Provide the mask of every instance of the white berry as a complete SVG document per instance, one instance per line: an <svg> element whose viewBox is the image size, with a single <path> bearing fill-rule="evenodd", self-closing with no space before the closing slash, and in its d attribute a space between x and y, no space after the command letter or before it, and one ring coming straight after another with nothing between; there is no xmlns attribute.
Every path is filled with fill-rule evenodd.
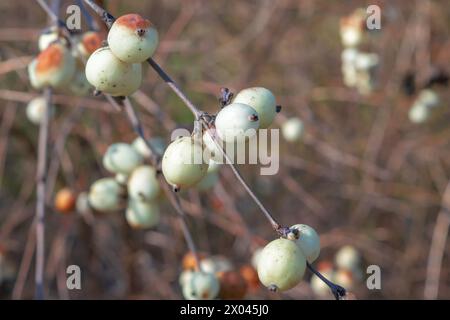
<svg viewBox="0 0 450 320"><path fill-rule="evenodd" d="M160 190L159 183L156 177L156 170L152 167L147 165L143 165L138 167L134 169L128 181L128 193L131 198L142 201L148 202L154 200L157 196Z"/></svg>
<svg viewBox="0 0 450 320"><path fill-rule="evenodd" d="M115 143L108 148L103 158L103 164L105 168L109 171L113 173L121 173L127 175L129 174L137 167L143 162L143 159L131 145L124 143Z"/></svg>
<svg viewBox="0 0 450 320"><path fill-rule="evenodd" d="M167 148L162 159L162 171L165 178L169 184L178 189L192 186L199 182L206 174L208 169L208 162L205 162L203 158L203 152L201 143L195 140L191 137L182 137L172 142Z"/></svg>
<svg viewBox="0 0 450 320"><path fill-rule="evenodd" d="M113 96L127 96L132 94L140 87L142 80L142 72L140 63L136 63L130 64L122 61L115 57L108 47L101 47L91 54L86 64L85 70L87 79L96 89Z"/></svg>
<svg viewBox="0 0 450 320"><path fill-rule="evenodd" d="M58 40L59 36L57 28L51 28L39 35L38 44L39 50L42 51L46 49L49 45Z"/></svg>
<svg viewBox="0 0 450 320"><path fill-rule="evenodd" d="M149 148L146 143L141 137L137 137L133 142L132 145L141 156L145 158L149 158L152 156L152 152ZM157 137L153 138L149 138L148 142L152 148L156 151L158 155L162 155L163 154L166 147L166 143L165 143L164 139Z"/></svg>
<svg viewBox="0 0 450 320"><path fill-rule="evenodd" d="M272 123L276 115L277 111L276 102L275 97L270 90L262 87L251 87L253 88L248 88L241 91L237 94L233 102L234 103L240 103L245 104L253 108L257 112L259 119L259 128L268 128Z"/></svg>
<svg viewBox="0 0 450 320"><path fill-rule="evenodd" d="M184 284L182 288L183 296L188 300L210 300L216 298L219 292L220 286L219 282L217 278L214 274L205 272L193 272L189 279Z"/></svg>
<svg viewBox="0 0 450 320"><path fill-rule="evenodd" d="M216 117L215 124L218 135L224 142L233 142L236 140L243 140L247 137L251 137L255 135L256 131L259 127L258 113L251 107L245 104L237 103L232 103L221 110Z"/></svg>
<svg viewBox="0 0 450 320"><path fill-rule="evenodd" d="M409 120L414 123L422 123L426 121L429 117L430 115L430 111L428 107L419 101L413 104L408 113Z"/></svg>
<svg viewBox="0 0 450 320"><path fill-rule="evenodd" d="M131 227L139 229L150 228L155 226L159 223L159 219L160 215L159 212L159 208L157 204L152 202L145 202L133 199L130 199L126 213L126 219L128 223Z"/></svg>
<svg viewBox="0 0 450 320"><path fill-rule="evenodd" d="M316 260L319 255L320 251L320 239L317 233L314 229L307 225L301 224L297 224L290 227L292 229L298 230L298 239L296 239L296 242L304 254L308 262L312 263Z"/></svg>
<svg viewBox="0 0 450 320"><path fill-rule="evenodd" d="M120 17L114 22L108 34L108 43L112 51L117 58L128 63L139 63L143 62L152 56L158 45L158 33L149 20L143 19L139 14L128 14Z"/></svg>
<svg viewBox="0 0 450 320"><path fill-rule="evenodd" d="M88 196L88 193L84 192L81 192L77 197L76 204L76 208L77 212L81 214L85 214L89 212L90 208Z"/></svg>
<svg viewBox="0 0 450 320"><path fill-rule="evenodd" d="M38 89L48 86L55 88L62 88L68 85L75 72L76 66L76 62L70 51L61 43L53 43L40 53L28 66L28 73L32 86Z"/></svg>
<svg viewBox="0 0 450 320"><path fill-rule="evenodd" d="M260 281L267 287L282 291L290 289L297 285L301 281L305 271L306 265L306 259L300 248L297 246L295 242L287 239L280 238L273 241L266 245L262 251L258 260L257 270Z"/></svg>
<svg viewBox="0 0 450 320"><path fill-rule="evenodd" d="M121 202L121 197L123 190L114 178L103 178L98 180L91 185L88 197L90 206L95 209L99 211L111 211L118 210L120 206Z"/></svg>
<svg viewBox="0 0 450 320"><path fill-rule="evenodd" d="M343 247L336 253L335 259L336 265L340 268L350 270L354 270L358 268L359 266L360 260L360 256L358 252L353 246L348 245Z"/></svg>
<svg viewBox="0 0 450 320"><path fill-rule="evenodd" d="M284 138L289 142L294 142L298 141L301 137L303 132L303 123L299 118L293 117L294 118L290 118L282 124L281 131Z"/></svg>
<svg viewBox="0 0 450 320"><path fill-rule="evenodd" d="M26 110L26 114L28 119L34 124L39 125L42 121L44 117L47 110L47 105L46 100L44 97L40 96L31 100L28 104Z"/></svg>

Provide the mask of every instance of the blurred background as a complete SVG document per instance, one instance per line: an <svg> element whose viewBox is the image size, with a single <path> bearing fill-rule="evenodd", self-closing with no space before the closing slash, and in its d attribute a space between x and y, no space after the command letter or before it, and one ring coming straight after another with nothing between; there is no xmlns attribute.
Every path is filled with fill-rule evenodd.
<svg viewBox="0 0 450 320"><path fill-rule="evenodd" d="M450 57L450 4L446 1L315 1L301 0L219 1L193 0L127 1L97 1L116 17L126 13L139 13L153 22L160 34L160 43L154 58L174 79L197 106L213 114L219 110L218 97L222 86L236 92L246 87L261 86L271 89L282 108L272 128L281 128L289 118L299 118L303 124L301 136L289 141L281 134L279 172L273 176L261 176L258 165L239 165L241 172L260 199L283 226L302 223L315 227L321 237L322 250L315 266L328 264L338 272L335 256L343 246L352 246L360 256L356 272L334 280L349 286L356 299L450 299L450 248L447 235L450 218L450 138L447 76ZM102 155L110 144L117 142L131 143L136 137L123 113L115 111L103 97L75 97L65 92L55 92L55 108L50 128L49 168L47 178L45 291L49 299L182 299L179 281L183 257L188 251L171 204L162 195L159 201L161 215L158 226L145 230L135 230L128 225L123 211L85 216L75 211L63 214L54 209L53 200L58 189L69 188L77 194L88 190L94 180L111 175L102 167ZM33 0L0 1L0 298L5 299L34 298L34 233L36 159L39 127L27 120L25 109L29 101L41 93L30 86L26 66L38 52L39 34L50 24L46 14ZM253 203L227 166L220 169L220 181L206 190L187 190L181 194L183 208L188 215L188 224L199 250L207 256L224 256L238 269L250 263L254 252L276 236L257 206ZM145 65L142 89L131 97L148 136L161 137L168 143L171 131L177 127L192 128L193 118L189 111L153 70ZM362 30L364 38L357 51L372 54L363 77L368 85L361 89L345 76L345 20L359 8L366 9L371 4L381 8L381 30ZM263 287L247 292L246 299L302 299L331 298L318 292L310 286L311 273L306 272L304 282L286 293L271 293ZM66 286L66 267L73 264L80 266L82 273L82 290L68 290ZM381 290L368 290L366 269L370 264L381 267ZM433 107L410 110L431 93L434 100ZM64 20L67 6L77 1L61 1L59 17ZM82 16L83 30L87 30L86 17Z"/></svg>

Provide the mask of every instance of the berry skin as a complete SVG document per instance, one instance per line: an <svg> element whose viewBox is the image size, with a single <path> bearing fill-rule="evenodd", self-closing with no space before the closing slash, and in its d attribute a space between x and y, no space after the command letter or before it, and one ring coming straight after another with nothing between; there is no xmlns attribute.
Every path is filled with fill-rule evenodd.
<svg viewBox="0 0 450 320"><path fill-rule="evenodd" d="M159 217L160 217L158 205L154 203L148 202L143 202L138 200L130 199L126 213L126 219L129 225L134 228L139 229L143 229L150 228L156 226L159 222Z"/></svg>
<svg viewBox="0 0 450 320"><path fill-rule="evenodd" d="M159 183L156 177L156 170L150 166L144 165L138 167L134 169L128 181L128 195L132 198L136 200L147 202L154 200L158 195L160 190Z"/></svg>
<svg viewBox="0 0 450 320"><path fill-rule="evenodd" d="M148 159L152 156L152 152L148 147L144 140L140 137L138 137L133 141L132 145L141 156ZM166 145L164 139L157 137L153 138L150 138L148 141L149 143L152 147L156 151L158 155L163 155Z"/></svg>
<svg viewBox="0 0 450 320"><path fill-rule="evenodd" d="M77 212L81 214L85 214L89 212L90 211L90 207L88 197L88 193L84 192L81 192L78 196L76 200L76 208Z"/></svg>
<svg viewBox="0 0 450 320"><path fill-rule="evenodd" d="M320 239L317 233L314 229L307 225L301 224L295 224L289 228L298 230L298 238L296 241L297 244L303 252L309 263L313 263L319 255L320 251Z"/></svg>
<svg viewBox="0 0 450 320"><path fill-rule="evenodd" d="M350 270L354 270L358 269L360 262L360 256L358 252L353 246L348 245L339 249L339 250L336 254L335 259L336 265L340 268Z"/></svg>
<svg viewBox="0 0 450 320"><path fill-rule="evenodd" d="M135 150L131 145L124 143L115 143L108 147L106 152L103 157L103 164L105 168L109 171L113 173L119 173L123 174L128 175L137 167L142 164L143 160L142 158Z"/></svg>
<svg viewBox="0 0 450 320"><path fill-rule="evenodd" d="M188 300L210 300L216 298L219 292L220 286L219 282L217 278L214 274L205 272L193 272L189 279L185 282L182 288L183 296Z"/></svg>
<svg viewBox="0 0 450 320"><path fill-rule="evenodd" d="M218 295L220 299L229 300L239 300L244 298L246 294L248 289L246 280L242 276L239 272L235 271L225 271L221 272L218 272L217 275L220 285L220 290Z"/></svg>
<svg viewBox="0 0 450 320"><path fill-rule="evenodd" d="M257 113L259 117L259 128L264 129L269 127L272 123L275 117L277 112L276 101L274 96L271 91L265 88L261 87L251 87L253 88L248 88L241 91L237 94L233 102L234 103L240 103L245 104L253 108Z"/></svg>
<svg viewBox="0 0 450 320"><path fill-rule="evenodd" d="M261 253L263 249L261 246L254 251L251 259L251 263L254 268L257 269L258 264Z"/></svg>
<svg viewBox="0 0 450 320"><path fill-rule="evenodd" d="M45 107L47 106L45 97L40 96L31 100L28 104L26 110L26 114L28 119L34 124L39 125L42 121L44 117L47 108Z"/></svg>
<svg viewBox="0 0 450 320"><path fill-rule="evenodd" d="M130 64L124 62L115 57L109 48L110 47L103 47L98 49L90 55L85 68L86 77L90 84L94 86L98 90L113 96L127 96L132 94L140 87L142 80L142 71L140 63Z"/></svg>
<svg viewBox="0 0 450 320"><path fill-rule="evenodd" d="M281 132L286 141L291 142L295 142L299 140L303 132L303 122L299 119L295 117L289 119L285 122L283 124L281 128Z"/></svg>
<svg viewBox="0 0 450 320"><path fill-rule="evenodd" d="M258 113L251 107L245 104L237 103L232 103L221 110L217 115L215 120L215 124L218 135L224 142L233 142L237 139L243 139L255 135L256 131L259 127L259 122Z"/></svg>
<svg viewBox="0 0 450 320"><path fill-rule="evenodd" d="M70 51L61 43L53 43L44 50L32 61L28 67L28 71L31 84L37 89L40 89L46 86L50 86L54 88L61 88L67 86L75 73L76 66L76 62Z"/></svg>
<svg viewBox="0 0 450 320"><path fill-rule="evenodd" d="M96 210L105 212L110 211L114 211L119 209L121 202L121 196L123 191L119 184L115 180L114 178L103 178L98 180L91 185L88 197L90 206Z"/></svg>
<svg viewBox="0 0 450 320"><path fill-rule="evenodd" d="M74 194L71 190L67 188L63 188L57 192L54 203L55 207L56 210L62 213L66 213L70 212L75 208L76 198Z"/></svg>
<svg viewBox="0 0 450 320"><path fill-rule="evenodd" d="M162 171L167 182L177 189L191 187L197 183L206 175L208 168L208 163L203 160L203 155L201 143L197 142L191 137L182 137L172 142L167 148L162 159Z"/></svg>
<svg viewBox="0 0 450 320"><path fill-rule="evenodd" d="M285 291L290 289L297 285L302 280L306 267L306 259L300 248L296 244L295 242L287 239L282 238L274 240L264 247L259 258L257 269L259 280L268 288L275 288L280 291Z"/></svg>
<svg viewBox="0 0 450 320"><path fill-rule="evenodd" d="M120 17L114 22L108 34L108 43L114 55L119 59L127 63L139 63L143 62L152 56L158 45L158 33L149 20L143 19L139 14L128 14Z"/></svg>
<svg viewBox="0 0 450 320"><path fill-rule="evenodd" d="M101 47L103 39L102 38L99 32L92 31L88 31L82 35L77 46L77 49L81 56L86 59L94 52Z"/></svg>

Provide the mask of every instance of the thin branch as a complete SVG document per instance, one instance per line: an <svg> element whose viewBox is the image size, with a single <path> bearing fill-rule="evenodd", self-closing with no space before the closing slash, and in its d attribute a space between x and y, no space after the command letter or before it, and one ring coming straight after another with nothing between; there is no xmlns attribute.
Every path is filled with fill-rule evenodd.
<svg viewBox="0 0 450 320"><path fill-rule="evenodd" d="M346 295L346 290L342 287L330 281L326 278L318 271L314 268L307 262L306 261L307 268L324 282L330 289L334 296L336 300L340 300L342 298Z"/></svg>
<svg viewBox="0 0 450 320"><path fill-rule="evenodd" d="M51 110L51 98L52 92L50 88L46 88L44 91L44 95L46 102L46 109L40 126L38 148L37 179L37 192L36 215L36 263L35 276L36 290L35 295L36 299L41 300L44 298L44 281L43 276L45 260L45 211L47 160L48 139L49 125L49 118Z"/></svg>

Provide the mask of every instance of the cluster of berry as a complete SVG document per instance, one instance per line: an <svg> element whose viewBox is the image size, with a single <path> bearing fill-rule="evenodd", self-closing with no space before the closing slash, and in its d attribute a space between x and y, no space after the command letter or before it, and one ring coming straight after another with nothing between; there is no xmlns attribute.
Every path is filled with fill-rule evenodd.
<svg viewBox="0 0 450 320"><path fill-rule="evenodd" d="M345 48L342 53L341 57L342 61L342 70L344 82L346 86L357 89L360 94L367 94L371 93L374 87L375 71L379 63L379 58L377 54L373 53L361 52L358 48L364 40L366 34L365 27L366 14L364 9L356 9L352 14L347 17L342 18L340 22L340 28L341 42Z"/></svg>
<svg viewBox="0 0 450 320"><path fill-rule="evenodd" d="M231 261L225 257L220 255L216 256L207 257L203 254L199 255L200 260L199 267L192 253L189 252L184 256L182 264L183 270L179 277L179 281L184 297L189 300L205 300L217 298L228 300L234 300L243 299L249 293L257 291L260 287L257 272L251 265L243 265L237 270Z"/></svg>
<svg viewBox="0 0 450 320"><path fill-rule="evenodd" d="M40 52L38 56L32 60L28 67L28 73L31 85L36 89L41 89L45 87L51 87L59 90L65 93L78 96L85 96L92 88L86 78L84 70L85 61L95 50L101 46L102 40L100 33L92 31L86 32L78 36L70 35L70 38L64 35L59 28L52 27L43 32L40 36L38 41ZM29 120L35 124L40 124L47 111L47 105L44 97L36 97L29 102L26 110L26 114ZM53 106L50 115L54 113Z"/></svg>

